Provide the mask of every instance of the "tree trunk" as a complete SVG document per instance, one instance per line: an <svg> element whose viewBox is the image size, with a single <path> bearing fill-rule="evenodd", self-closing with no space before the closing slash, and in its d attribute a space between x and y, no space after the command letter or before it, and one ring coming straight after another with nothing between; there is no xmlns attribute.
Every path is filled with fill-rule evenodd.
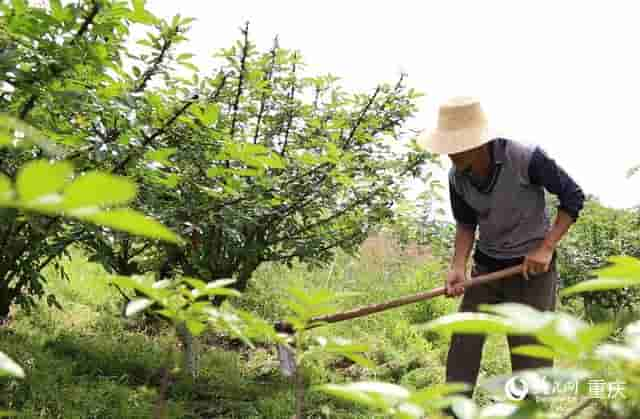
<svg viewBox="0 0 640 419"><path fill-rule="evenodd" d="M193 336L186 326L186 325L183 321L176 326L177 335L183 347L183 369L189 377L195 378L198 376L199 366L199 348L197 338Z"/></svg>
<svg viewBox="0 0 640 419"><path fill-rule="evenodd" d="M8 320L12 303L12 294L6 282L2 282L0 285L0 325L2 325Z"/></svg>
<svg viewBox="0 0 640 419"><path fill-rule="evenodd" d="M305 393L304 395L305 387L304 378L302 368L297 368L294 377L295 397L296 403L295 408L296 406L294 419L304 419L303 412L304 414L304 403Z"/></svg>
<svg viewBox="0 0 640 419"><path fill-rule="evenodd" d="M233 284L236 289L241 292L245 291L252 276L255 271L259 266L260 262L257 258L253 258L249 260L246 260L240 268L238 273L237 282Z"/></svg>

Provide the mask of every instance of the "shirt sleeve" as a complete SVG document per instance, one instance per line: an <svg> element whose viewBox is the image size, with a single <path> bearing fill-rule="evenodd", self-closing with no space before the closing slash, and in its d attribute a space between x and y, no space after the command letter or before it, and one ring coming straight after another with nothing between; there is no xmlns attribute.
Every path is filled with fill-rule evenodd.
<svg viewBox="0 0 640 419"><path fill-rule="evenodd" d="M457 193L451 182L450 181L449 187L451 204L453 216L457 223L462 224L471 228L475 228L478 223L478 219L477 214L473 208L463 199L461 195Z"/></svg>
<svg viewBox="0 0 640 419"><path fill-rule="evenodd" d="M531 183L542 186L548 191L558 196L560 203L559 208L567 213L576 221L579 216L579 214L583 207L585 198L583 191L569 175L551 158L539 147L536 147L532 154L528 169L529 178Z"/></svg>

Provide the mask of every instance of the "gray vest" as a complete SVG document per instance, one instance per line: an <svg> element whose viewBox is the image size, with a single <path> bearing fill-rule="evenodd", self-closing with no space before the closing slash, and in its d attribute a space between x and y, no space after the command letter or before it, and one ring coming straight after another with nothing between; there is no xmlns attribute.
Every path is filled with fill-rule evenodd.
<svg viewBox="0 0 640 419"><path fill-rule="evenodd" d="M545 205L545 192L542 186L531 184L529 180L528 167L535 147L524 145L510 140L494 141L494 154L495 164L501 166L493 188L487 193L483 193L472 184L468 176L458 172L453 167L449 174L449 179L455 190L477 214L479 235L476 248L488 256L497 259L506 259L524 256L541 243L550 227L550 218Z"/></svg>

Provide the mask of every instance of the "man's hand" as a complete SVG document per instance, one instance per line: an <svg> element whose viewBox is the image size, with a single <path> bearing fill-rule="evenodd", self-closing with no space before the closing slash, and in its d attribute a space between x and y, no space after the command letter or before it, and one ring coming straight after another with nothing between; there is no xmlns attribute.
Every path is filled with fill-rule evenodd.
<svg viewBox="0 0 640 419"><path fill-rule="evenodd" d="M554 251L557 245L575 221L568 213L561 209L559 209L554 225L544 239L540 247L534 250L527 255L523 263L523 274L528 280L528 273L536 274L549 271Z"/></svg>
<svg viewBox="0 0 640 419"><path fill-rule="evenodd" d="M523 265L523 274L528 280L528 274L530 273L535 275L549 271L554 251L554 247L543 242L541 246L529 253L525 258Z"/></svg>
<svg viewBox="0 0 640 419"><path fill-rule="evenodd" d="M464 294L464 289L463 284L466 279L466 275L464 269L451 269L448 273L447 278L445 282L445 292L446 296L451 297L456 297Z"/></svg>

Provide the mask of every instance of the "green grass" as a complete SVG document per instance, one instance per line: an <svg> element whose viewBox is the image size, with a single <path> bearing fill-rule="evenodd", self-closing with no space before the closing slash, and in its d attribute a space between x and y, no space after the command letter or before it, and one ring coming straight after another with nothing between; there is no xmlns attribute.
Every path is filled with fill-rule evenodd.
<svg viewBox="0 0 640 419"><path fill-rule="evenodd" d="M21 364L27 373L24 380L0 379L0 407L18 411L18 418L149 418L156 402L162 378L161 367L169 367L173 371L168 392L167 410L169 418L289 418L293 415L294 397L291 383L279 373L276 349L269 345L259 345L254 351L221 336L209 335L202 340L201 374L195 381L183 378L172 369L179 364L180 347L174 333L167 326L145 331L139 321L122 320L119 294L107 282L107 274L99 267L77 254L67 265L70 282L49 274L47 291L57 296L65 310L50 307L43 301L30 313L18 310L11 325L0 330L1 349ZM423 388L443 381L448 338L417 330L413 326L457 310L458 300L441 298L314 330L313 335L330 334L369 344L371 350L365 355L378 366L371 371L337 358L321 358L307 365L304 375L307 385L368 379L392 382L415 388ZM283 302L290 287L309 289L327 288L336 292L354 292L358 295L341 301L341 308L345 309L427 290L441 285L445 266L437 261L390 255L384 259L365 254L359 259L340 254L332 266L321 270L310 270L301 265L289 269L274 265L263 265L255 276L252 286L237 304L274 321L287 315ZM312 418L372 418L371 413L316 392L306 391L306 416ZM491 336L485 346L481 376L500 374L510 369L504 336ZM484 405L489 399L481 392L476 392L476 400ZM564 411L573 404L569 401L558 405Z"/></svg>

